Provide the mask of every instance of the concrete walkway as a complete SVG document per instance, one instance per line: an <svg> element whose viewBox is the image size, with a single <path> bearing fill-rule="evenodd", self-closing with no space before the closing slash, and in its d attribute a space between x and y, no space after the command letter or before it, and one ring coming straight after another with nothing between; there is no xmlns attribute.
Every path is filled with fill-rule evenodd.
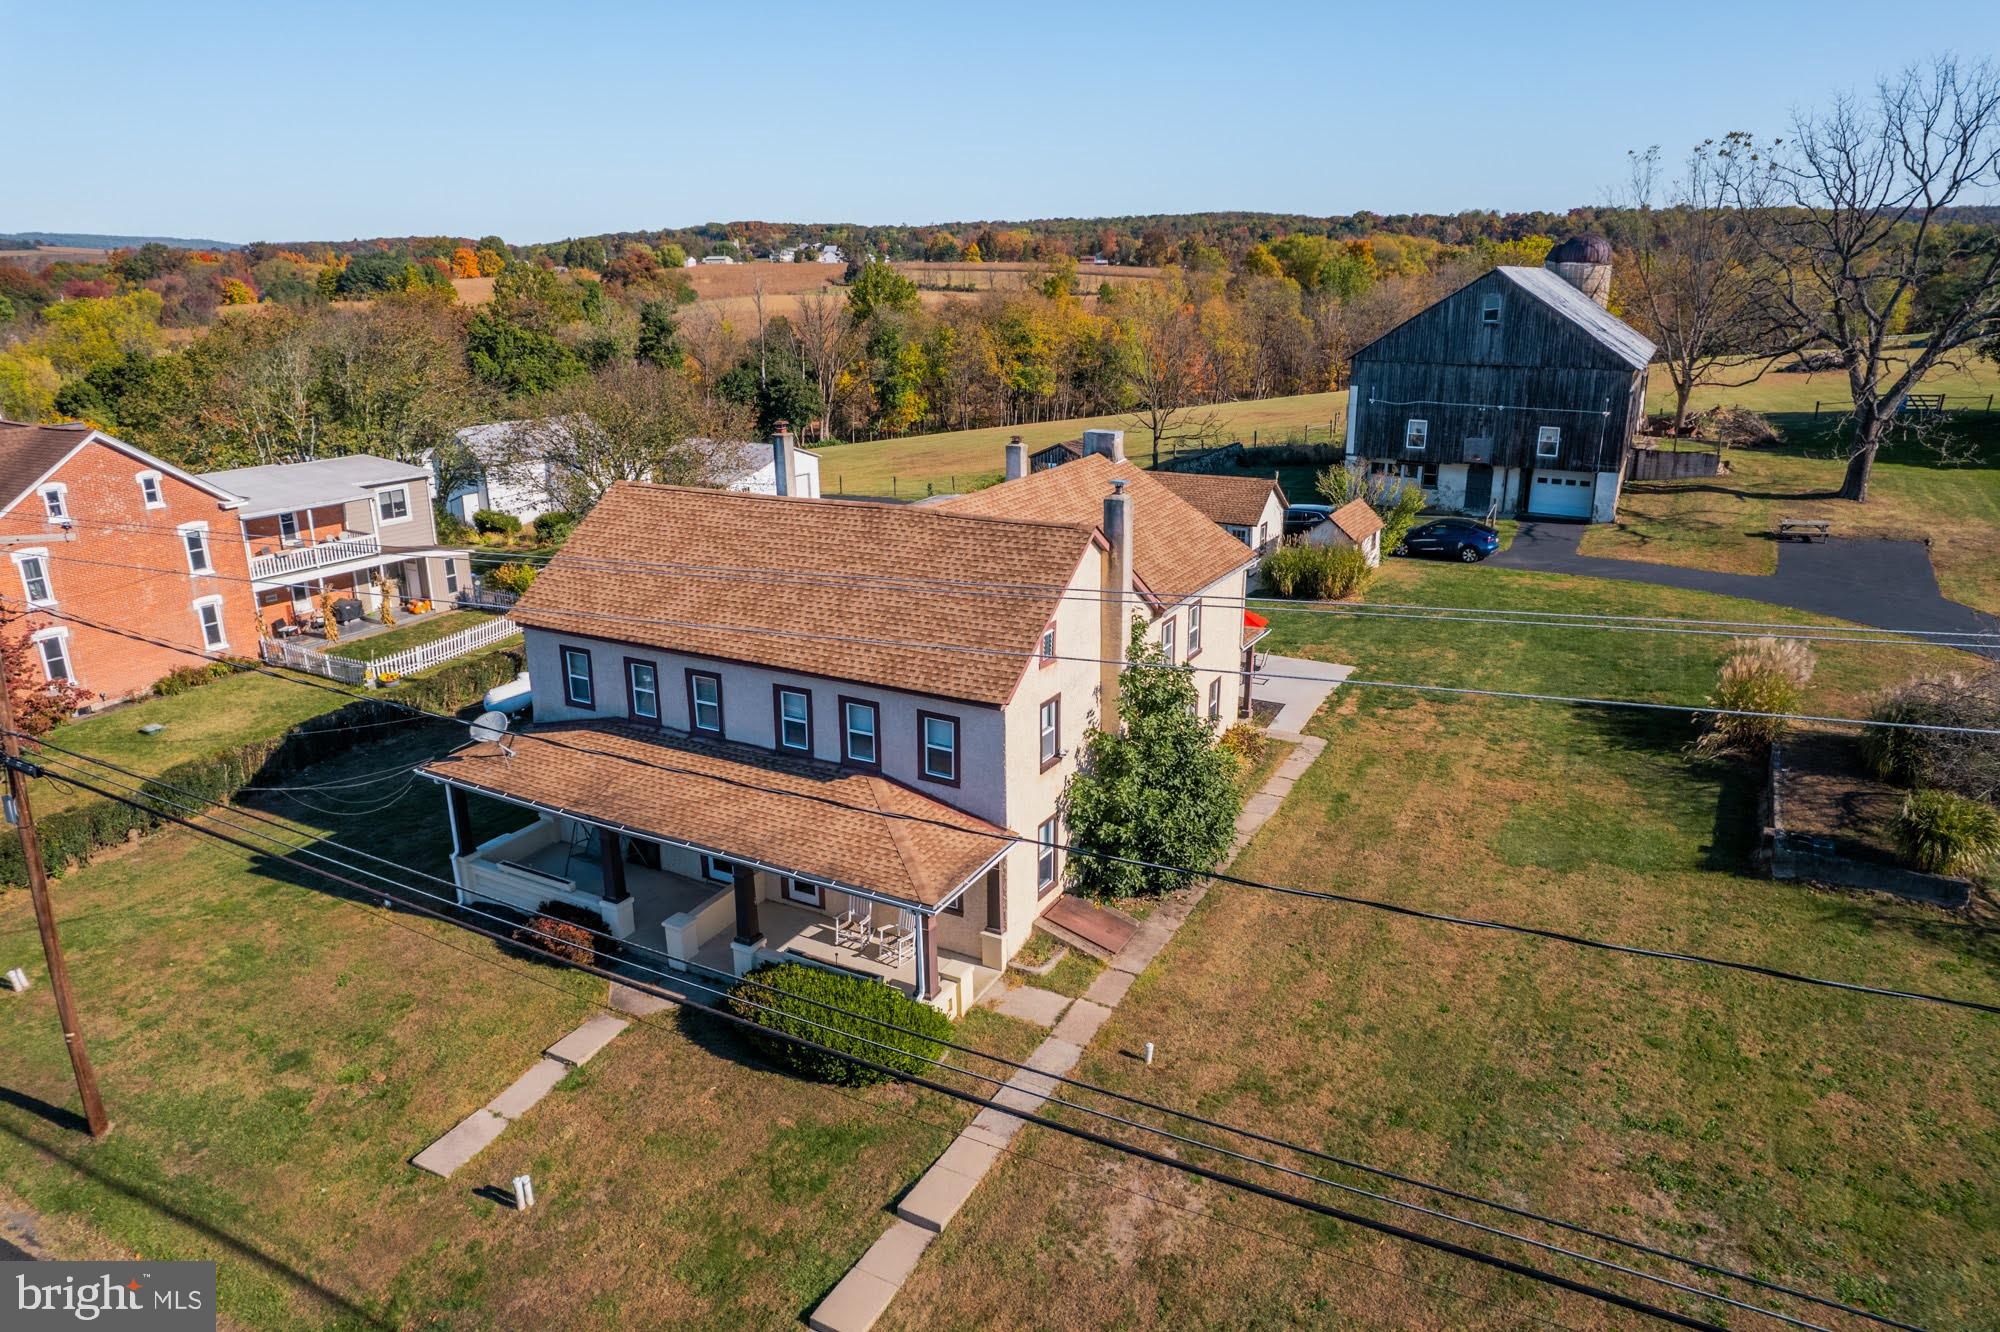
<svg viewBox="0 0 2000 1332"><path fill-rule="evenodd" d="M1314 660L1271 655L1264 658L1267 672L1292 678L1275 679L1261 673L1253 678L1252 701L1278 704L1281 708L1269 725L1269 731L1282 736L1302 734L1308 722L1335 687L1352 673L1352 667Z"/></svg>
<svg viewBox="0 0 2000 1332"><path fill-rule="evenodd" d="M545 1097L570 1071L588 1061L629 1025L624 1019L605 1013L594 1016L547 1049L541 1059L485 1106L473 1112L439 1139L412 1158L412 1165L441 1177L449 1177L500 1136L506 1127Z"/></svg>
<svg viewBox="0 0 2000 1332"><path fill-rule="evenodd" d="M885 1312L931 1242L960 1211L1024 1124L1014 1113L1035 1113L1060 1086L1055 1077L1068 1075L1140 973L1158 956L1208 891L1209 880L1166 898L1142 923L1081 998L1074 1001L1050 1034L992 1099L997 1107L983 1108L897 1206L893 1224L810 1314L807 1324L816 1332L867 1332ZM1296 746L1239 815L1236 837L1223 864L1232 863L1323 749L1325 740L1273 731L1273 735ZM1332 686L1330 681L1306 711L1307 718Z"/></svg>
<svg viewBox="0 0 2000 1332"><path fill-rule="evenodd" d="M1815 543L1779 542L1777 571L1770 575L1726 573L1632 560L1583 555L1578 545L1587 526L1569 523L1523 522L1511 546L1486 561L1500 567L1616 579L1739 597L1883 628L1952 633L2000 633L2000 620L1942 596L1925 546L1922 542L1839 537Z"/></svg>

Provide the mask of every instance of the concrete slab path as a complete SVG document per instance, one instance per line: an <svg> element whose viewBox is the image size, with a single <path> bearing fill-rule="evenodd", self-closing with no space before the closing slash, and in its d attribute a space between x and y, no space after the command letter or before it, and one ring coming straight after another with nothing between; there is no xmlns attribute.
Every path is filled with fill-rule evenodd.
<svg viewBox="0 0 2000 1332"><path fill-rule="evenodd" d="M1061 1086L1057 1079L1070 1074L1138 975L1161 952L1208 891L1206 881L1164 900L1139 926L1082 998L1071 1003L1047 1039L1023 1062L1027 1067L1017 1072L968 1125L896 1206L897 1221L811 1313L807 1324L817 1332L868 1332L889 1306L930 1241L957 1215L1023 1126L1017 1115L1036 1113ZM1258 795L1280 793L1280 798L1245 808L1237 823L1237 835L1224 865L1234 860L1326 745L1323 739L1289 734L1276 737L1296 744ZM1334 683L1330 681L1304 714L1307 719Z"/></svg>
<svg viewBox="0 0 2000 1332"><path fill-rule="evenodd" d="M1020 985L1007 990L992 1001L989 1006L997 1013L1045 1028L1053 1027L1072 1000L1067 996L1031 985Z"/></svg>
<svg viewBox="0 0 2000 1332"><path fill-rule="evenodd" d="M1300 734L1335 687L1352 673L1353 667L1316 660L1269 655L1265 657L1265 671L1252 678L1252 701L1279 704L1279 711L1267 728L1274 734Z"/></svg>
<svg viewBox="0 0 2000 1332"><path fill-rule="evenodd" d="M586 1020L578 1028L548 1048L543 1057L490 1102L475 1111L411 1159L414 1166L441 1177L449 1177L499 1137L509 1124L523 1115L563 1081L572 1069L588 1061L630 1024L625 1020L610 1014L600 1014Z"/></svg>

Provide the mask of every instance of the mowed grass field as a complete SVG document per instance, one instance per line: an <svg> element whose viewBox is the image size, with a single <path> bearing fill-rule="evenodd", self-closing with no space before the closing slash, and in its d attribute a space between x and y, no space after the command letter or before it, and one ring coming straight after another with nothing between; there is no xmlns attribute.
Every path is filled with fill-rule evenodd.
<svg viewBox="0 0 2000 1332"><path fill-rule="evenodd" d="M0 1006L0 1214L24 1213L53 1257L218 1260L222 1325L233 1329L572 1328L792 1328L882 1231L886 1209L939 1153L971 1113L952 1101L892 1086L856 1091L799 1082L762 1064L727 1031L670 1011L629 1029L449 1181L415 1170L408 1158L525 1072L547 1046L600 1008L604 982L531 961L461 930L350 895L305 872L179 831L165 831L58 881L56 898L90 1049L116 1127L96 1144L73 1128L74 1091L46 983ZM437 791L417 782L398 800L391 782L260 800L305 842L328 836L443 874L449 850ZM444 727L424 727L302 775L300 783L353 780L443 749L461 738ZM26 893L0 893L0 954L42 976ZM968 1042L1021 1057L1035 1043L1035 1029L983 1012L960 1028ZM525 1170L537 1180L538 1207L522 1216L485 1195ZM478 802L476 834L484 840L517 822L504 807Z"/></svg>
<svg viewBox="0 0 2000 1332"><path fill-rule="evenodd" d="M1718 970L1610 954L1218 885L1085 1053L1080 1078L1781 1281L1925 1326L2000 1325L2000 1203L1989 1185L2000 1160L2000 1024L1986 1015L1800 987ZM1694 760L1684 717L1346 689L1311 727L1329 746L1235 867L1243 876L1889 986L2000 1000L2000 948L1992 934L1938 911L1769 881L1755 872L1756 776L1745 767ZM903 1332L1030 1326L1042 1329L1633 1327L1634 1316L1030 1127L920 1264L883 1326ZM1461 681L1650 697L1678 695L1686 683L1644 635L1418 624L1277 613L1271 650L1355 663L1362 678ZM1632 590L1610 583L1394 562L1372 600L1620 612ZM1518 1257L1736 1328L1763 1319L1177 1145L1173 1153L1387 1220ZM1879 650L1849 661L1823 653L1813 705L1840 707L1917 663ZM1616 1258L1604 1245L1261 1147L1284 1163ZM1771 620L1767 606L1639 588L1651 612ZM1724 641L1674 640L1707 672ZM1793 1303L1806 1321L1855 1328L1856 1320ZM1160 1053L1151 1068L1132 1055L1150 1040ZM1701 1280L1640 1257L1642 1270Z"/></svg>

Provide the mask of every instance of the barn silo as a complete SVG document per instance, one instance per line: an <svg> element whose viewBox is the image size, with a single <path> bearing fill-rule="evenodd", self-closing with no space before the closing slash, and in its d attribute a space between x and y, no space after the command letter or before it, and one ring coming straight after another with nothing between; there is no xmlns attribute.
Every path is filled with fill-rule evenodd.
<svg viewBox="0 0 2000 1332"><path fill-rule="evenodd" d="M1608 305L1612 272L1613 254L1610 242L1602 236L1587 233L1574 236L1553 247L1544 266L1587 295L1601 307Z"/></svg>

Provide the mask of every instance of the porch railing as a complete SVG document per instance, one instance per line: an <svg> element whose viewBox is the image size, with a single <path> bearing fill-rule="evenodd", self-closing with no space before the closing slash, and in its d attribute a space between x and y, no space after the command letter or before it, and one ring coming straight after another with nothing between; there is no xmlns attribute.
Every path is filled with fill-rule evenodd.
<svg viewBox="0 0 2000 1332"><path fill-rule="evenodd" d="M452 635L377 659L366 666L368 674L375 679L391 675L399 676L428 668L520 635L519 626L501 616L486 622Z"/></svg>
<svg viewBox="0 0 2000 1332"><path fill-rule="evenodd" d="M251 577L256 578L272 578L303 573L347 560L376 556L381 553L380 541L374 536L357 535L253 556L250 563Z"/></svg>

